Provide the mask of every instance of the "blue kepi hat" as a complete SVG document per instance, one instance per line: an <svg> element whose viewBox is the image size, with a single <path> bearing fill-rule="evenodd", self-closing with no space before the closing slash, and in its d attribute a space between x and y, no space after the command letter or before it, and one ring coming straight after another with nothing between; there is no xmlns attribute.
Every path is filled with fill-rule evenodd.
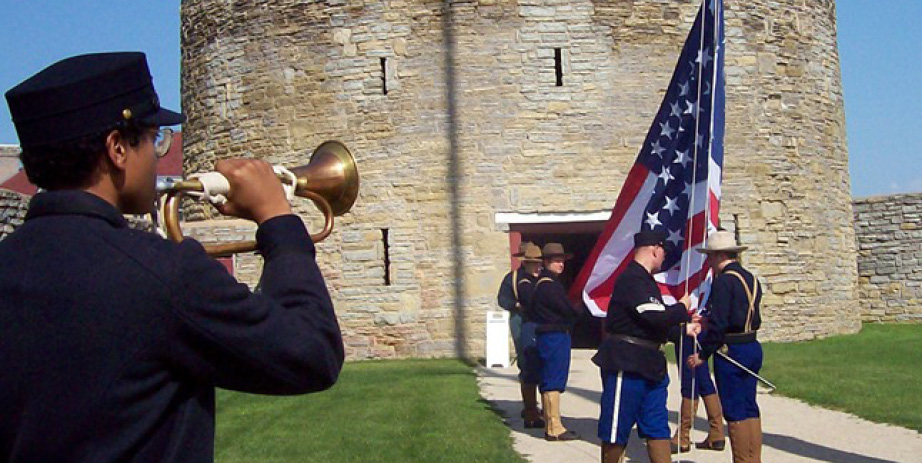
<svg viewBox="0 0 922 463"><path fill-rule="evenodd" d="M659 245L667 248L667 237L665 233L658 231L643 230L637 233L633 237L635 249L636 248L644 246Z"/></svg>
<svg viewBox="0 0 922 463"><path fill-rule="evenodd" d="M5 94L21 145L25 148L73 140L129 124L154 127L175 125L183 122L183 115L160 107L159 99L154 89L145 55L139 52L118 52L80 55L62 60L48 67L11 89Z"/></svg>

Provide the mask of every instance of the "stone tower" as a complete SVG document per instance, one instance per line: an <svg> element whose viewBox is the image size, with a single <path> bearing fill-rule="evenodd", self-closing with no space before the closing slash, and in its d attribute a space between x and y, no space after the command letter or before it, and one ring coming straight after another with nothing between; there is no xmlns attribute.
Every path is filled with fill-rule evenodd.
<svg viewBox="0 0 922 463"><path fill-rule="evenodd" d="M614 202L658 107L699 4L697 0L484 0L439 2L423 0L331 1L184 0L182 4L183 107L189 121L184 125L185 173L208 170L217 158L256 157L287 165L304 165L315 146L328 139L342 140L354 152L363 178L359 200L351 212L338 220L334 235L319 245L319 259L335 302L351 358L483 354L485 311L494 308L499 281L510 265L509 250L519 239L558 240L585 257ZM726 0L727 125L721 222L752 249L743 256L764 282L763 338L794 340L858 331L856 252L833 0ZM312 205L297 208L313 230L320 224Z"/></svg>

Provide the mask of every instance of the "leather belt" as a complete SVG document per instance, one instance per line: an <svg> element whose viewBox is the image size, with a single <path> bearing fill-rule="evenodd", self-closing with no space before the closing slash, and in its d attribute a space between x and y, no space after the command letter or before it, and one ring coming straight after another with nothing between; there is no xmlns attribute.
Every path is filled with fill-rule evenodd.
<svg viewBox="0 0 922 463"><path fill-rule="evenodd" d="M739 344L748 343L756 341L756 331L748 331L750 332L736 333L726 333L724 340L725 344Z"/></svg>
<svg viewBox="0 0 922 463"><path fill-rule="evenodd" d="M661 344L657 342L653 341L622 334L612 334L610 335L613 339L618 340L632 344L649 349L660 350Z"/></svg>
<svg viewBox="0 0 922 463"><path fill-rule="evenodd" d="M536 333L542 334L546 333L555 332L560 332L569 333L570 329L570 325L560 324L538 324L536 327Z"/></svg>

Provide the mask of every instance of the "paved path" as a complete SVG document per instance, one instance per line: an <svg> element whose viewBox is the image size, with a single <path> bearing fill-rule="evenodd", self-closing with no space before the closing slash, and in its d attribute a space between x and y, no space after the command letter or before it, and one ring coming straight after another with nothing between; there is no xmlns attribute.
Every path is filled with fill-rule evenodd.
<svg viewBox="0 0 922 463"><path fill-rule="evenodd" d="M764 439L763 460L767 463L827 462L834 463L922 463L922 434L904 428L872 423L847 414L814 407L799 401L760 393L758 399L762 413ZM562 395L561 408L565 426L579 434L583 440L568 442L545 442L541 429L524 429L519 414L521 407L516 368L481 368L479 372L481 395L501 413L511 430L516 450L534 463L599 463L599 442L596 433L601 382L598 369L590 360L594 350L573 350L568 391ZM696 450L674 457L673 461L694 462L733 463L729 447L722 452ZM635 430L628 447L626 462L648 462L646 451ZM677 420L678 394L675 380L670 386L668 406L672 430ZM692 441L700 441L706 436L707 422L701 405L692 433ZM675 379L675 369L671 368L670 377Z"/></svg>

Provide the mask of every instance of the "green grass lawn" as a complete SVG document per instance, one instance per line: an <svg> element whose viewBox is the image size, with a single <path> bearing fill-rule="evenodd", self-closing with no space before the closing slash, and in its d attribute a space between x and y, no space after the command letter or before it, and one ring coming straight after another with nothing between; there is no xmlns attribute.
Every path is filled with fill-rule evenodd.
<svg viewBox="0 0 922 463"><path fill-rule="evenodd" d="M523 459L513 451L508 428L478 395L475 374L470 366L458 360L403 360L347 363L334 389L322 393L291 397L272 397L218 391L216 461L220 463L253 462L280 463L314 461L327 463L356 462L522 463ZM922 325L866 325L859 334L799 343L764 343L765 361L761 374L779 387L776 393L824 407L845 411L871 420L899 425L922 432L922 331Z"/></svg>
<svg viewBox="0 0 922 463"><path fill-rule="evenodd" d="M401 360L347 363L338 382L330 391L295 397L273 397L218 391L217 403L216 462L221 463L251 462L296 463L311 461L328 463L351 462L461 462L519 463L525 461L513 450L509 430L478 394L475 374L470 366L458 360Z"/></svg>
<svg viewBox="0 0 922 463"><path fill-rule="evenodd" d="M859 334L837 336L821 340L792 343L763 343L764 361L760 375L770 381L778 388L773 394L799 399L821 407L847 412L872 421L898 425L922 432L922 366L922 324L865 324ZM674 363L674 348L668 343L664 350L669 361Z"/></svg>
<svg viewBox="0 0 922 463"><path fill-rule="evenodd" d="M895 424L922 432L922 329L922 325L889 325L865 324L860 334L838 336L826 339L799 343L763 343L765 357L761 375L778 386L777 394L800 399L806 402L827 408L845 411L873 421Z"/></svg>

